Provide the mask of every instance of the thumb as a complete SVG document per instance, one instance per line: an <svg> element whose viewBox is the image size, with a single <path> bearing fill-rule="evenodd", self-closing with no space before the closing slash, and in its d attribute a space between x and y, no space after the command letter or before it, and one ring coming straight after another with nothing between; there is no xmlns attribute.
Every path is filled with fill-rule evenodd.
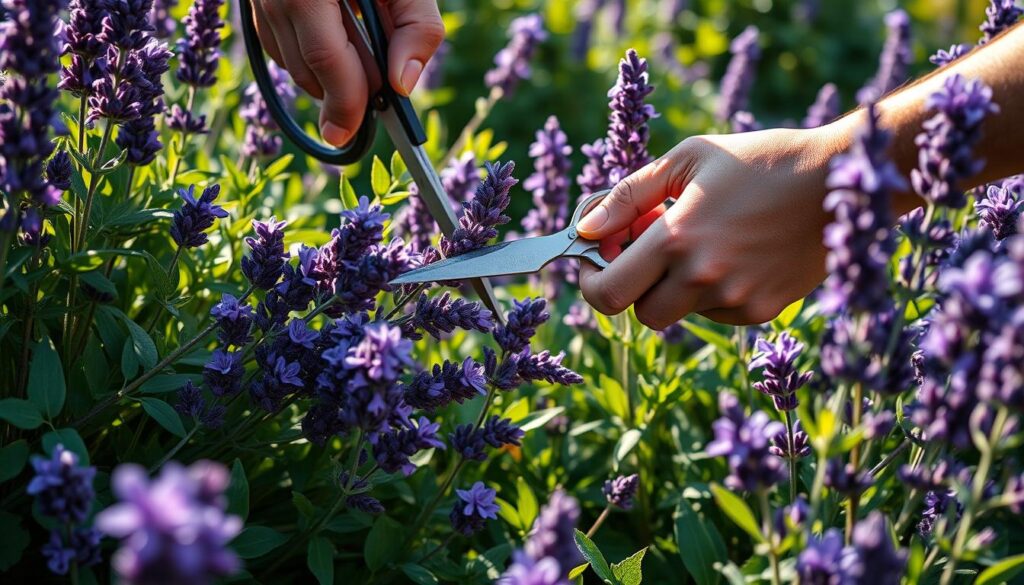
<svg viewBox="0 0 1024 585"><path fill-rule="evenodd" d="M390 39L388 62L390 83L395 90L403 95L408 96L415 86L426 64L442 42L445 32L443 23L435 0L389 0L388 11L395 28Z"/></svg>
<svg viewBox="0 0 1024 585"><path fill-rule="evenodd" d="M684 185L679 178L683 174L678 170L687 167L679 157L685 155L680 148L671 152L635 172L616 184L609 194L593 209L582 218L576 227L582 237L593 240L599 240L628 228L638 219L654 209L668 198L680 194Z"/></svg>

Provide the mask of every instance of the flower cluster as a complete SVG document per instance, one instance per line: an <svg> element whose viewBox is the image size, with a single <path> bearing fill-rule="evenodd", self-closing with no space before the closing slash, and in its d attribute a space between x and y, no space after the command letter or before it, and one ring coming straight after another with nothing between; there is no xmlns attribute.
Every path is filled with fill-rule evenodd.
<svg viewBox="0 0 1024 585"><path fill-rule="evenodd" d="M530 235L545 235L556 232L564 227L568 209L571 161L569 159L572 149L565 134L561 129L556 117L552 116L547 119L542 130L536 131L536 141L530 145L529 154L533 159L535 172L524 181L523 186L532 193L535 207L526 215L522 222L523 227Z"/></svg>
<svg viewBox="0 0 1024 585"><path fill-rule="evenodd" d="M511 218L504 213L510 202L509 191L519 181L511 176L516 165L512 161L505 163L484 163L487 175L477 188L473 199L463 203L464 211L459 220L459 225L450 237L442 237L440 243L440 251L447 257L457 256L482 247L497 236L497 226L508 223Z"/></svg>
<svg viewBox="0 0 1024 585"><path fill-rule="evenodd" d="M985 10L986 19L979 27L983 35L978 44L983 45L988 43L1001 33L1014 25L1020 18L1024 11L1017 5L1016 0L990 0L989 5Z"/></svg>
<svg viewBox="0 0 1024 585"><path fill-rule="evenodd" d="M57 525L51 529L49 542L41 549L51 573L66 575L73 565L85 567L99 563L101 559L100 543L101 537L99 532L86 524L95 499L93 483L96 472L96 467L79 465L79 457L58 443L49 458L36 456L32 458L32 466L35 473L27 488L27 493L35 497L41 515L53 520Z"/></svg>
<svg viewBox="0 0 1024 585"><path fill-rule="evenodd" d="M782 480L784 476L783 466L779 458L771 454L771 441L773 437L786 431L784 425L770 420L765 412L758 411L748 417L743 414L734 396L726 393L720 393L720 410L723 416L713 423L715 438L705 447L709 456L723 456L728 458L730 474L725 481L730 488L738 490L755 491L769 488Z"/></svg>
<svg viewBox="0 0 1024 585"><path fill-rule="evenodd" d="M185 36L178 41L179 68L176 75L178 80L190 86L204 88L213 86L216 82L217 67L220 56L221 28L225 25L219 14L224 0L195 0L185 19Z"/></svg>
<svg viewBox="0 0 1024 585"><path fill-rule="evenodd" d="M796 360L805 347L787 332L783 332L773 344L760 337L756 343L757 353L749 365L749 370L763 369L764 380L754 384L755 389L771 397L777 410L784 411L794 410L799 403L795 392L806 384L812 376L812 372L798 372L795 366Z"/></svg>
<svg viewBox="0 0 1024 585"><path fill-rule="evenodd" d="M548 35L540 15L531 14L524 16L518 17L511 22L508 31L509 41L508 45L496 54L494 61L495 66L485 74L485 82L488 88L498 88L506 95L510 94L522 80L528 79L531 75L530 62L538 45L546 39Z"/></svg>
<svg viewBox="0 0 1024 585"><path fill-rule="evenodd" d="M575 545L574 533L580 514L579 504L575 500L560 490L556 490L551 496L547 504L543 506L526 541L524 548L513 555L513 562L498 581L502 585L530 585L541 583L548 585L568 585L568 572L581 563L582 558Z"/></svg>
<svg viewBox="0 0 1024 585"><path fill-rule="evenodd" d="M984 161L973 158L973 148L981 137L980 126L986 116L999 111L998 106L992 102L992 89L977 80L966 80L957 73L944 80L943 87L928 98L928 107L937 113L923 124L924 131L914 140L920 149L919 168L912 170L911 179L915 191L931 203L942 206L956 208L964 207L966 200L959 182L974 175L984 167Z"/></svg>
<svg viewBox="0 0 1024 585"><path fill-rule="evenodd" d="M272 158L280 152L282 145L281 137L276 134L277 126L257 85L253 82L245 90L245 104L239 109L239 116L247 124L242 149L243 156L250 159L261 159ZM275 92L285 100L296 98L295 88L287 72L271 62L268 68Z"/></svg>
<svg viewBox="0 0 1024 585"><path fill-rule="evenodd" d="M191 185L186 189L179 189L179 195L183 201L182 206L174 212L170 232L172 239L179 248L195 248L208 243L208 236L207 231L214 225L216 218L223 218L228 216L227 212L219 206L213 203L220 194L220 184L213 184L204 188L199 198L195 198L195 186Z"/></svg>
<svg viewBox="0 0 1024 585"><path fill-rule="evenodd" d="M230 481L228 470L218 463L202 461L185 468L173 462L165 464L156 480L150 480L142 467L126 463L115 469L111 479L112 489L119 501L99 514L96 519L97 527L106 534L122 542L113 558L112 566L122 581L129 584L142 585L171 582L204 584L235 573L240 567L240 560L227 544L242 530L242 519L226 513L226 499L223 494Z"/></svg>
<svg viewBox="0 0 1024 585"><path fill-rule="evenodd" d="M975 210L978 216L979 227L990 231L997 242L1019 233L1018 224L1024 210L1024 186L1019 183L1011 183L1000 186L992 185L988 186L985 196L975 203Z"/></svg>
<svg viewBox="0 0 1024 585"><path fill-rule="evenodd" d="M639 56L635 50L629 49L619 64L618 80L608 93L610 110L608 131L605 143L606 147L603 163L610 183L615 184L650 162L651 157L647 150L649 135L648 121L658 116L653 106L644 102L655 88L649 83L647 60Z"/></svg>
<svg viewBox="0 0 1024 585"><path fill-rule="evenodd" d="M897 87L907 79L908 71L912 58L910 19L909 15L900 8L889 13L885 17L885 22L888 32L879 61L879 67L875 77L857 93L857 101L864 104L877 101L883 96Z"/></svg>
<svg viewBox="0 0 1024 585"><path fill-rule="evenodd" d="M496 492L478 480L469 490L456 489L456 493L460 501L451 509L450 518L453 529L464 536L471 536L482 529L488 519L496 519L499 508L495 503Z"/></svg>
<svg viewBox="0 0 1024 585"><path fill-rule="evenodd" d="M898 585L906 565L907 555L905 551L897 549L890 535L887 521L881 512L874 511L854 528L851 545L844 547L842 534L837 529L829 529L819 538L813 537L797 559L796 569L801 583L829 585L839 583L855 585L881 584L886 585Z"/></svg>
<svg viewBox="0 0 1024 585"><path fill-rule="evenodd" d="M602 490L609 505L625 510L631 509L633 505L633 500L639 488L639 475L634 474L627 476L618 476L614 479L605 481Z"/></svg>
<svg viewBox="0 0 1024 585"><path fill-rule="evenodd" d="M825 125L840 115L840 98L838 89L836 85L831 83L826 83L819 91L814 102L808 109L807 114L802 123L803 128L813 128Z"/></svg>
<svg viewBox="0 0 1024 585"><path fill-rule="evenodd" d="M721 82L720 92L716 115L719 121L724 122L730 121L737 113L746 109L758 62L761 55L759 44L759 32L757 28L751 25L733 39L730 48L732 56L726 72Z"/></svg>

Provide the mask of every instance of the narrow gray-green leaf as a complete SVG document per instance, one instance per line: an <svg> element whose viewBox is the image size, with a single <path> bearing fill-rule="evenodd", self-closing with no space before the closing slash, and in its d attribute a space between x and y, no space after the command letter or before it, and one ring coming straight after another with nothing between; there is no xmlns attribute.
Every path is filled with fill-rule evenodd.
<svg viewBox="0 0 1024 585"><path fill-rule="evenodd" d="M975 585L995 585L1009 582L1024 571L1024 554L1020 554L1002 560L982 572L975 581Z"/></svg>

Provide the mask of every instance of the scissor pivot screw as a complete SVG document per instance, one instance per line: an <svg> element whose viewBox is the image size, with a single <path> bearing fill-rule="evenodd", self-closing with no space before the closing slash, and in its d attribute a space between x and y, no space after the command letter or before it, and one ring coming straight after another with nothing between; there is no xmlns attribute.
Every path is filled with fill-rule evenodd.
<svg viewBox="0 0 1024 585"><path fill-rule="evenodd" d="M568 235L569 239L573 239L573 240L577 238L577 232L575 228L571 228L568 233Z"/></svg>

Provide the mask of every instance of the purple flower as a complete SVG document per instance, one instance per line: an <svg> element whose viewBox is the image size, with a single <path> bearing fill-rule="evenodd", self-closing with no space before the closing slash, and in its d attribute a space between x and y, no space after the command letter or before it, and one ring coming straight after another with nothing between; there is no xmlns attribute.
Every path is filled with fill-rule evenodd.
<svg viewBox="0 0 1024 585"><path fill-rule="evenodd" d="M456 205L461 206L471 198L480 183L479 173L474 154L470 152L465 152L458 158L453 158L440 173L441 181L445 191Z"/></svg>
<svg viewBox="0 0 1024 585"><path fill-rule="evenodd" d="M590 48L591 38L596 14L606 0L583 0L576 5L574 17L576 22L570 45L570 53L576 61L584 61Z"/></svg>
<svg viewBox="0 0 1024 585"><path fill-rule="evenodd" d="M350 488L350 492L359 492L346 497L346 505L351 508L369 514L377 515L382 513L386 510L379 501L366 493L370 486L369 482L365 479L357 477L352 483ZM341 472L339 479L339 483L343 486L348 485L349 476L349 472Z"/></svg>
<svg viewBox="0 0 1024 585"><path fill-rule="evenodd" d="M241 347L252 341L251 330L253 318L253 307L247 303L240 303L238 299L229 293L224 293L220 302L211 309L210 315L216 319L218 324L218 338L223 345Z"/></svg>
<svg viewBox="0 0 1024 585"><path fill-rule="evenodd" d="M405 240L413 251L421 252L432 246L432 238L438 231L437 225L421 196L415 182L408 187L410 193L405 206L398 212L392 225L394 235Z"/></svg>
<svg viewBox="0 0 1024 585"><path fill-rule="evenodd" d="M128 51L141 48L149 42L153 28L149 21L149 14L153 0L105 0L104 5L106 12L102 22L102 27L98 39L101 43L111 44L119 49Z"/></svg>
<svg viewBox="0 0 1024 585"><path fill-rule="evenodd" d="M797 559L796 569L799 576L801 585L845 585L847 577L843 568L844 557L849 554L843 545L843 537L837 529L828 529L820 539L812 536L806 547L799 555Z"/></svg>
<svg viewBox="0 0 1024 585"><path fill-rule="evenodd" d="M475 362L471 357L467 357L460 365L447 361L440 365L434 365L431 372L419 372L405 388L404 401L410 406L430 411L434 411L454 401L460 403L478 396L486 395L486 386L487 382L483 366Z"/></svg>
<svg viewBox="0 0 1024 585"><path fill-rule="evenodd" d="M114 470L111 481L112 489L119 501L99 514L96 519L97 527L108 535L121 540L121 545L112 560L112 567L123 582L135 585L157 584L170 582L204 584L232 575L240 568L240 562L228 544L242 530L242 519L226 514L226 499L223 494L230 481L228 471L220 464L202 461L185 468L173 462L166 464L156 480L150 480L143 468L132 464L123 464Z"/></svg>
<svg viewBox="0 0 1024 585"><path fill-rule="evenodd" d="M5 72L6 80L0 87L0 129L0 190L6 193L9 204L0 214L0 230L11 231L19 224L21 203L52 207L60 200L61 191L43 178L44 164L54 150L50 136L50 127L61 127L55 106L58 91L50 86L48 77L60 70L60 37L53 32L60 30L58 16L64 5L60 0L8 0L3 4L8 17L0 23L0 70Z"/></svg>
<svg viewBox="0 0 1024 585"><path fill-rule="evenodd" d="M96 471L92 466L79 466L79 456L65 448L61 443L54 447L50 458L33 456L31 463L35 474L26 489L28 494L35 497L42 515L52 518L63 524L78 524L84 522L88 516L96 495L92 486Z"/></svg>
<svg viewBox="0 0 1024 585"><path fill-rule="evenodd" d="M491 312L477 302L470 302L460 298L452 299L448 291L431 298L422 293L418 300L412 318L403 330L409 339L419 339L423 337L414 331L422 329L436 339L441 339L442 335L452 333L455 329L472 330L488 332L495 328Z"/></svg>
<svg viewBox="0 0 1024 585"><path fill-rule="evenodd" d="M572 149L556 117L550 116L545 123L543 129L536 132L536 140L530 145L529 154L533 159L535 172L524 181L523 187L532 193L534 206L522 221L523 228L532 234L549 234L560 230L564 227L568 209L571 161L569 159Z"/></svg>
<svg viewBox="0 0 1024 585"><path fill-rule="evenodd" d="M933 55L929 57L929 61L939 67L943 67L965 55L974 48L968 44L954 44L947 50L940 49Z"/></svg>
<svg viewBox="0 0 1024 585"><path fill-rule="evenodd" d="M736 112L746 109L758 62L761 55L759 44L759 30L752 24L732 40L730 47L732 56L725 74L722 79L716 117L721 122L730 121Z"/></svg>
<svg viewBox="0 0 1024 585"><path fill-rule="evenodd" d="M141 61L139 79L135 81L136 95L140 105L139 116L121 125L115 142L121 148L127 151L126 159L129 164L140 166L149 165L163 146L159 140L159 134L156 130L155 117L165 110L162 76L169 68L169 60L172 54L164 44L151 39L149 43L132 54Z"/></svg>
<svg viewBox="0 0 1024 585"><path fill-rule="evenodd" d="M795 409L799 402L795 393L809 381L813 372L798 372L794 364L805 347L785 330L773 344L762 338L758 338L756 345L756 353L749 366L749 370L762 369L764 380L754 383L754 388L772 397L777 411L787 411Z"/></svg>
<svg viewBox="0 0 1024 585"><path fill-rule="evenodd" d="M581 146L581 150L587 161L582 168L582 173L577 176L577 183L580 187L583 195L594 193L611 187L607 169L604 160L607 149L604 139L599 139L592 143Z"/></svg>
<svg viewBox="0 0 1024 585"><path fill-rule="evenodd" d="M92 528L75 528L70 533L70 541L66 543L60 530L51 530L49 542L42 547L41 552L47 560L47 566L51 572L60 575L67 575L73 561L80 567L85 567L97 564L102 560L100 544L103 534Z"/></svg>
<svg viewBox="0 0 1024 585"><path fill-rule="evenodd" d="M496 448L501 448L507 445L519 446L524 432L508 419L503 419L496 415L492 415L479 429L472 424L459 425L448 437L453 449L466 459L481 461L485 460L486 445Z"/></svg>
<svg viewBox="0 0 1024 585"><path fill-rule="evenodd" d="M751 491L769 488L782 480L785 473L780 459L770 453L770 439L786 429L783 424L770 420L764 412L759 411L746 418L739 416L730 409L733 413L717 420L713 425L715 437L705 448L709 456L727 456L731 472L724 482L732 489Z"/></svg>
<svg viewBox="0 0 1024 585"><path fill-rule="evenodd" d="M450 514L450 518L453 529L464 536L471 536L482 529L488 519L496 519L499 508L494 502L496 498L496 493L493 489L489 488L482 482L478 481L468 490L456 489L457 496L462 501L457 501Z"/></svg>
<svg viewBox="0 0 1024 585"><path fill-rule="evenodd" d="M570 585L570 581L566 578L567 572L562 570L556 559L548 557L535 561L528 555L520 551L516 551L513 556L513 562L497 582L500 585Z"/></svg>
<svg viewBox="0 0 1024 585"><path fill-rule="evenodd" d="M603 486L602 490L608 503L613 506L626 510L632 509L633 503L633 499L638 491L639 483L639 477L636 473L628 476L618 476L611 480L606 480Z"/></svg>
<svg viewBox="0 0 1024 585"><path fill-rule="evenodd" d="M416 468L409 459L421 450L432 448L445 449L445 445L437 438L437 432L440 427L440 423L431 423L426 417L420 417L415 425L410 425L406 428L396 429L377 435L373 448L374 457L381 469L388 473L394 473L400 470L406 476L412 475Z"/></svg>
<svg viewBox="0 0 1024 585"><path fill-rule="evenodd" d="M524 546L524 553L536 562L541 562L546 558L555 559L563 576L582 562L581 556L575 544L574 533L581 512L577 501L559 489L551 494L548 504L542 507Z"/></svg>
<svg viewBox="0 0 1024 585"><path fill-rule="evenodd" d="M242 351L231 352L223 349L218 349L213 352L209 361L205 364L203 372L204 381L215 396L231 396L237 393L241 388L241 380L244 374L244 368L242 364Z"/></svg>
<svg viewBox="0 0 1024 585"><path fill-rule="evenodd" d="M567 326L585 331L593 330L597 330L597 323L589 306L581 302L574 302L563 317L562 322Z"/></svg>
<svg viewBox="0 0 1024 585"><path fill-rule="evenodd" d="M841 460L831 459L827 464L825 478L825 485L846 497L855 497L872 485L873 479L869 473L857 470L850 464L843 464Z"/></svg>
<svg viewBox="0 0 1024 585"><path fill-rule="evenodd" d="M617 82L608 92L610 111L604 165L611 184L617 183L651 161L647 148L649 137L648 121L658 116L653 106L644 102L654 88L649 82L647 61L639 56L635 50L629 49L619 64L619 72Z"/></svg>
<svg viewBox="0 0 1024 585"><path fill-rule="evenodd" d="M506 353L519 353L528 348L531 338L536 334L536 329L550 318L550 314L546 309L546 302L543 298L531 299L515 300L513 310L508 313L506 324L497 326L494 331L494 337L498 344Z"/></svg>
<svg viewBox="0 0 1024 585"><path fill-rule="evenodd" d="M757 121L753 114L747 111L740 111L736 112L730 120L732 133L743 133L757 131L763 129L763 125Z"/></svg>
<svg viewBox="0 0 1024 585"><path fill-rule="evenodd" d="M501 448L507 445L519 446L521 438L526 434L509 419L503 419L496 415L492 415L483 425L480 429L484 442L494 448Z"/></svg>
<svg viewBox="0 0 1024 585"><path fill-rule="evenodd" d="M198 420L202 416L206 409L206 402L203 396L201 389L193 384L191 380L187 380L185 384L177 391L177 401L174 406L175 409L180 415Z"/></svg>
<svg viewBox="0 0 1024 585"><path fill-rule="evenodd" d="M986 9L986 19L979 27L983 35L978 44L982 45L986 44L992 40L1002 32L1015 24L1021 16L1024 11L1016 5L1016 0L990 0L989 6Z"/></svg>
<svg viewBox="0 0 1024 585"><path fill-rule="evenodd" d="M284 248L284 227L288 225L286 221L277 222L275 217L271 217L268 221L264 222L253 220L253 227L256 233L256 237L249 237L245 240L251 251L250 255L242 258L241 265L242 271L252 286L265 290L272 288L280 278L286 261L289 255Z"/></svg>
<svg viewBox="0 0 1024 585"><path fill-rule="evenodd" d="M494 59L495 66L485 74L485 82L488 88L500 88L505 95L511 94L520 81L527 79L531 76L530 62L537 46L547 38L547 32L544 28L541 16L535 13L515 18L510 24L508 31L509 41L508 45L497 53Z"/></svg>
<svg viewBox="0 0 1024 585"><path fill-rule="evenodd" d="M518 181L512 177L515 166L513 162L503 163L498 162L494 164L485 163L487 175L477 188L475 197L471 200L463 203L464 211L458 226L450 237L441 237L440 248L445 257L453 257L484 246L498 235L496 227L509 222L511 218L503 213L510 203L509 192Z"/></svg>
<svg viewBox="0 0 1024 585"><path fill-rule="evenodd" d="M851 551L846 554L856 557L856 561L846 560L846 571L854 584L861 585L899 585L906 568L907 553L897 549L890 535L890 530L884 514L876 510L855 525L851 541Z"/></svg>
<svg viewBox="0 0 1024 585"><path fill-rule="evenodd" d="M486 460L486 447L481 430L474 428L474 425L467 423L456 427L456 428L448 437L453 450L467 460L478 461L482 461Z"/></svg>
<svg viewBox="0 0 1024 585"><path fill-rule="evenodd" d="M517 361L519 377L524 381L538 381L542 380L553 384L568 385L579 384L583 382L582 376L561 364L565 356L564 350L556 355L551 355L549 351L545 350L538 354L530 354L527 348L519 357Z"/></svg>
<svg viewBox="0 0 1024 585"><path fill-rule="evenodd" d="M987 190L986 194L975 203L975 210L978 216L980 227L991 231L996 240L1003 240L1018 233L1018 223L1024 210L1024 200L1020 189L1015 189L1011 186L1000 186L990 185Z"/></svg>
<svg viewBox="0 0 1024 585"><path fill-rule="evenodd" d="M937 523L943 519L955 522L961 517L963 510L963 504L957 499L955 490L943 488L944 489L926 492L924 500L924 507L921 518L917 528L920 535L926 538L930 537L933 533ZM947 517L947 511L952 517Z"/></svg>
<svg viewBox="0 0 1024 585"><path fill-rule="evenodd" d="M273 157L279 154L282 144L282 139L274 133L278 127L271 114L267 104L255 83L251 83L245 90L245 102L239 111L239 115L247 124L242 146L242 155L248 158L260 159ZM267 66L274 87L278 94L288 101L296 96L294 87L286 71L272 63Z"/></svg>
<svg viewBox="0 0 1024 585"><path fill-rule="evenodd" d="M174 36L177 29L177 20L171 15L171 11L177 6L178 0L153 0L153 5L150 14L150 21L154 28L153 34L158 38L165 39Z"/></svg>
<svg viewBox="0 0 1024 585"><path fill-rule="evenodd" d="M803 128L813 128L822 126L837 118L840 113L840 97L838 89L836 85L832 83L827 83L820 89L814 102L808 109L807 114L802 123Z"/></svg>
<svg viewBox="0 0 1024 585"><path fill-rule="evenodd" d="M197 116L175 104L171 107L169 111L165 116L167 127L172 130L184 134L200 134L208 132L206 125L206 115L200 115Z"/></svg>
<svg viewBox="0 0 1024 585"><path fill-rule="evenodd" d="M963 207L966 201L960 182L980 171L984 165L984 161L973 158L973 149L981 137L980 125L986 116L999 111L998 106L992 102L992 89L977 80L967 80L958 74L946 78L941 89L932 94L928 100L928 107L937 113L923 123L924 132L916 136L915 143L920 147L918 168L911 171L911 178L914 189L923 197L937 205L955 208Z"/></svg>
<svg viewBox="0 0 1024 585"><path fill-rule="evenodd" d="M180 248L193 248L201 246L208 242L208 236L205 232L214 225L216 218L223 218L228 216L227 212L217 205L213 204L220 192L219 183L205 187L199 199L195 198L195 186L191 185L187 189L179 189L178 193L183 201L182 206L174 213L170 230L171 237Z"/></svg>
<svg viewBox="0 0 1024 585"><path fill-rule="evenodd" d="M879 61L879 67L875 77L865 87L858 91L857 100L863 104L879 100L883 96L903 83L907 78L909 65L912 57L910 19L907 13L900 8L889 13L885 17L885 22L887 29L887 37Z"/></svg>
<svg viewBox="0 0 1024 585"><path fill-rule="evenodd" d="M825 283L823 302L827 309L833 311L844 308L853 313L877 311L891 303L888 293L888 262L895 245L890 229L890 191L902 189L905 183L892 162L885 157L885 150L889 140L888 133L878 127L877 111L873 105L868 105L868 125L862 130L850 151L833 159L827 185L831 192L825 197L824 208L835 215L835 220L825 228L824 241L829 250L827 258L828 278Z"/></svg>
<svg viewBox="0 0 1024 585"><path fill-rule="evenodd" d="M435 52L427 62L424 67L421 78L422 82L417 85L426 90L434 90L438 89L442 86L443 82L444 67L447 57L451 50L451 45L445 41L440 44Z"/></svg>
<svg viewBox="0 0 1024 585"><path fill-rule="evenodd" d="M225 24L218 14L224 0L195 0L184 20L185 26L185 36L178 41L179 69L177 73L178 80L193 87L212 87L216 82L217 67L220 55L221 34L220 30Z"/></svg>
<svg viewBox="0 0 1024 585"><path fill-rule="evenodd" d="M768 449L771 454L784 459L796 459L806 457L811 454L811 449L808 436L802 427L799 420L794 424L793 431L793 440L791 446L788 432L785 428L773 436L771 440L772 446Z"/></svg>
<svg viewBox="0 0 1024 585"><path fill-rule="evenodd" d="M102 23L107 14L107 5L106 0L71 0L68 5L69 11L69 19L63 29L64 52L81 57L86 57L88 63L105 52L105 48L99 36L102 31ZM62 84L71 71L65 69L62 73ZM88 91L89 84L81 85L80 90Z"/></svg>

